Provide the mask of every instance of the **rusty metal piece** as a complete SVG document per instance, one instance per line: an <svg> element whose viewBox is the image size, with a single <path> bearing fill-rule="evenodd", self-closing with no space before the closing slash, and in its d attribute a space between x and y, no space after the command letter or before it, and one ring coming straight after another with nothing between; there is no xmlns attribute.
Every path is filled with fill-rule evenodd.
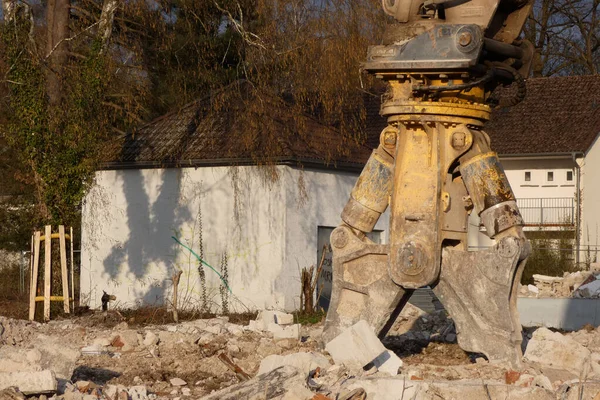
<svg viewBox="0 0 600 400"><path fill-rule="evenodd" d="M470 32L462 32L459 36L458 41L460 45L464 47L468 46L472 42L473 38Z"/></svg>
<svg viewBox="0 0 600 400"><path fill-rule="evenodd" d="M249 375L239 367L239 366L229 359L225 353L221 353L218 355L218 359L229 369L236 374L236 375L240 381L247 381L251 379L250 375Z"/></svg>
<svg viewBox="0 0 600 400"><path fill-rule="evenodd" d="M465 162L461 162L460 171L468 191L474 203L475 210L479 213L502 202L515 200L511 187L495 152L489 152L487 153L478 155Z"/></svg>
<svg viewBox="0 0 600 400"><path fill-rule="evenodd" d="M378 149L374 150L357 181L354 187L349 200L342 213L342 220L347 224L363 232L368 232L372 231L380 216L387 208L392 186L392 177L393 159L384 151L381 145Z"/></svg>

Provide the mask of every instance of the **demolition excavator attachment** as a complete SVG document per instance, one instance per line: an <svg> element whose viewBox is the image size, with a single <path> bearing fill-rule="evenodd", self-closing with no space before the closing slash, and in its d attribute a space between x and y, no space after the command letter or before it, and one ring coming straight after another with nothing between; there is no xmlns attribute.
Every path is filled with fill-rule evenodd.
<svg viewBox="0 0 600 400"><path fill-rule="evenodd" d="M517 83L514 97L500 105L514 105L526 95L523 76L528 74L532 52L531 44L518 38L531 6L531 2L515 0L395 0L383 0L383 9L399 21L386 30L383 45L370 47L364 69L389 83L382 100L381 114L387 118L388 126L382 131L379 144L365 166L342 213L342 224L332 232L333 266L333 288L323 339L330 339L360 320L366 320L381 337L385 335L415 289L430 285L456 323L458 344L465 350L485 354L490 360L506 362L519 369L521 361L521 327L516 306L517 288L530 248L522 229L524 224L508 181L483 129L493 106L498 104L492 93L499 84ZM496 245L483 251L468 251L467 238L468 217L471 212L477 213L488 236L495 240ZM374 244L367 236L388 207L390 208L389 244Z"/></svg>

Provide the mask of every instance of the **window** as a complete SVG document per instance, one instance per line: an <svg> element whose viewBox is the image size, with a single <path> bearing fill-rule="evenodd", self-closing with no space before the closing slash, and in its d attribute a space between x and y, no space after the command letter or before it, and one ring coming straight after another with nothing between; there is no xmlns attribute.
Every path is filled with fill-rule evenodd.
<svg viewBox="0 0 600 400"><path fill-rule="evenodd" d="M530 182L531 180L531 172L529 171L525 171L524 175L524 179L526 182Z"/></svg>
<svg viewBox="0 0 600 400"><path fill-rule="evenodd" d="M573 171L567 171L566 174L566 181L570 182L573 181Z"/></svg>
<svg viewBox="0 0 600 400"><path fill-rule="evenodd" d="M548 171L547 174L547 181L549 182L553 182L554 180L554 176L553 171Z"/></svg>

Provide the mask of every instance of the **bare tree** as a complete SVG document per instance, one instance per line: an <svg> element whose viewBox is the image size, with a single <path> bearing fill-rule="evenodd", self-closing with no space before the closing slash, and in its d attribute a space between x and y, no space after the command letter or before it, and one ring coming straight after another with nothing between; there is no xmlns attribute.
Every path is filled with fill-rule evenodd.
<svg viewBox="0 0 600 400"><path fill-rule="evenodd" d="M597 74L599 66L600 32L600 22L598 16L600 2L596 0L537 0L534 6L525 30L525 36L534 44L536 51L533 60L533 76L570 75Z"/></svg>

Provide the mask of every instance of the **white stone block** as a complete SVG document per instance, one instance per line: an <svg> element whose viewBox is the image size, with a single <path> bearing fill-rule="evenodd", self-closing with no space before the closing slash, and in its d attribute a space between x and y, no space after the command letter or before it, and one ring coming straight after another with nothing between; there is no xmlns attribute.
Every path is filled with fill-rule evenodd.
<svg viewBox="0 0 600 400"><path fill-rule="evenodd" d="M279 325L290 325L294 323L294 318L293 314L281 313L276 313L275 316L275 322Z"/></svg>
<svg viewBox="0 0 600 400"><path fill-rule="evenodd" d="M542 327L536 330L528 343L526 351L524 355L524 359L531 362L535 362L545 366L568 371L578 375L589 365L591 354L589 350L574 340L557 332L553 332L546 328Z"/></svg>
<svg viewBox="0 0 600 400"><path fill-rule="evenodd" d="M373 363L380 373L381 372L386 373L392 376L397 375L399 370L403 365L403 361L393 352L389 350L387 350L381 354L373 360Z"/></svg>
<svg viewBox="0 0 600 400"><path fill-rule="evenodd" d="M269 324L273 323L281 325L287 325L293 323L293 315L278 311L268 310L262 310L258 315L256 320L258 328L262 330L268 330Z"/></svg>
<svg viewBox="0 0 600 400"><path fill-rule="evenodd" d="M342 364L352 368L358 367L360 368L371 362L386 350L369 325L366 321L362 320L352 326L346 329L340 334L326 345L325 349L332 357L336 364Z"/></svg>
<svg viewBox="0 0 600 400"><path fill-rule="evenodd" d="M274 339L300 339L300 324L288 325L279 325L273 322L268 325L267 330L273 334Z"/></svg>
<svg viewBox="0 0 600 400"><path fill-rule="evenodd" d="M55 392L57 389L57 382L54 372L50 370L44 370L42 371L34 372L30 371L26 372L14 372L0 373L0 390L13 386L17 387L19 391L26 395L34 394Z"/></svg>

